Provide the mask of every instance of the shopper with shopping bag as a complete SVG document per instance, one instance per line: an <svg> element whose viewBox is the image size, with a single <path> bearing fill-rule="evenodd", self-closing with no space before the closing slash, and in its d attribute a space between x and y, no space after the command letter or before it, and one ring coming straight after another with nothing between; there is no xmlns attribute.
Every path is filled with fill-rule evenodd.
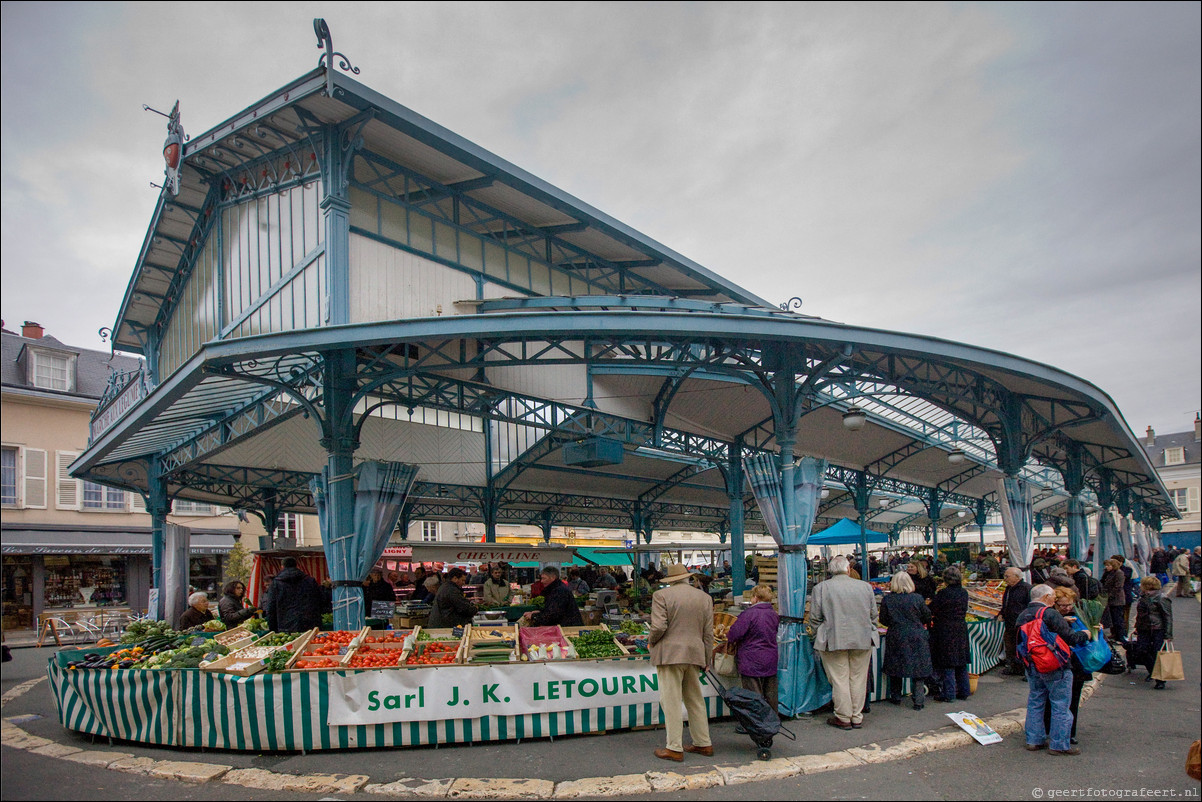
<svg viewBox="0 0 1202 802"><path fill-rule="evenodd" d="M1184 671L1181 653L1176 650L1171 641L1166 640L1160 651L1157 652L1156 660L1151 675L1156 682L1156 688L1160 689L1165 687L1165 681L1177 681L1184 680Z"/></svg>
<svg viewBox="0 0 1202 802"><path fill-rule="evenodd" d="M1135 624L1137 641L1132 662L1142 664L1148 672L1145 682L1155 680L1155 690L1164 689L1166 680L1155 675L1160 665L1160 655L1163 647L1172 641L1173 631L1172 602L1162 594L1160 581L1155 576L1146 576L1140 581L1141 595L1137 603ZM1181 671L1181 655L1174 651L1177 672ZM1184 678L1178 675L1175 679Z"/></svg>

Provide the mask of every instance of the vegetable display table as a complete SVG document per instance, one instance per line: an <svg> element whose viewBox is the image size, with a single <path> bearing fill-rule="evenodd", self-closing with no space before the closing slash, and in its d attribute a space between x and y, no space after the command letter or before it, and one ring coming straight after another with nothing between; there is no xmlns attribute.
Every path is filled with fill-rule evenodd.
<svg viewBox="0 0 1202 802"><path fill-rule="evenodd" d="M662 723L656 672L645 656L606 660L442 666L394 669L262 673L247 677L196 670L68 670L66 651L50 660L49 677L63 727L73 731L163 746L241 750L298 751L493 742L511 739L593 733ZM703 683L708 713L712 719L729 714L714 689Z"/></svg>

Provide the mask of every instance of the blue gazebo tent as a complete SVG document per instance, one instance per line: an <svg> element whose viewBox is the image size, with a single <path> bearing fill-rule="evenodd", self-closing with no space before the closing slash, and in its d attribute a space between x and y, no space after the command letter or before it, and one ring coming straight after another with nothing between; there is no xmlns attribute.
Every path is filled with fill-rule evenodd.
<svg viewBox="0 0 1202 802"><path fill-rule="evenodd" d="M807 546L842 545L859 545L861 541L861 529L858 523L847 518L843 518L835 524L810 537ZM864 542L871 544L888 544L888 534L865 528L864 533Z"/></svg>

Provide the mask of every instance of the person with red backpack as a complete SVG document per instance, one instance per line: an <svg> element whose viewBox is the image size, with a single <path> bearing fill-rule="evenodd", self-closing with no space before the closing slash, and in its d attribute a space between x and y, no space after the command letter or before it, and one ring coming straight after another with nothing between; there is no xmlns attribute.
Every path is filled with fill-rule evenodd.
<svg viewBox="0 0 1202 802"><path fill-rule="evenodd" d="M1078 755L1081 751L1070 743L1073 718L1070 708L1073 676L1070 664L1071 648L1089 640L1089 632L1074 632L1071 626L1054 608L1054 591L1049 585L1037 585L1030 592L1031 602L1018 618L1018 656L1025 667L1029 690L1025 726L1026 749L1031 752L1047 748L1051 755ZM1051 727L1044 727L1044 707L1051 707Z"/></svg>

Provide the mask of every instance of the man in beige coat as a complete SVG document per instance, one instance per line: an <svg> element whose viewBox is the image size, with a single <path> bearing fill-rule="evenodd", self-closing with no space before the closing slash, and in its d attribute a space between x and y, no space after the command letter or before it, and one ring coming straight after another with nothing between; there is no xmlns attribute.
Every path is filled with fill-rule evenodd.
<svg viewBox="0 0 1202 802"><path fill-rule="evenodd" d="M814 649L818 652L831 687L835 715L827 718L827 724L843 729L861 728L871 652L879 643L876 621L876 607L872 588L868 583L853 579L848 575L849 563L844 556L833 558L828 569L832 577L815 586L810 602L809 625L815 629Z"/></svg>
<svg viewBox="0 0 1202 802"><path fill-rule="evenodd" d="M699 671L711 664L714 645L713 620L713 605L710 596L686 581L692 576L682 564L670 565L663 581L669 586L653 593L649 640L651 661L656 668L667 737L666 749L655 749L655 757L680 762L685 751L710 756L714 753L709 732L707 714L699 677ZM683 724L682 703L688 714L692 744L683 747Z"/></svg>

